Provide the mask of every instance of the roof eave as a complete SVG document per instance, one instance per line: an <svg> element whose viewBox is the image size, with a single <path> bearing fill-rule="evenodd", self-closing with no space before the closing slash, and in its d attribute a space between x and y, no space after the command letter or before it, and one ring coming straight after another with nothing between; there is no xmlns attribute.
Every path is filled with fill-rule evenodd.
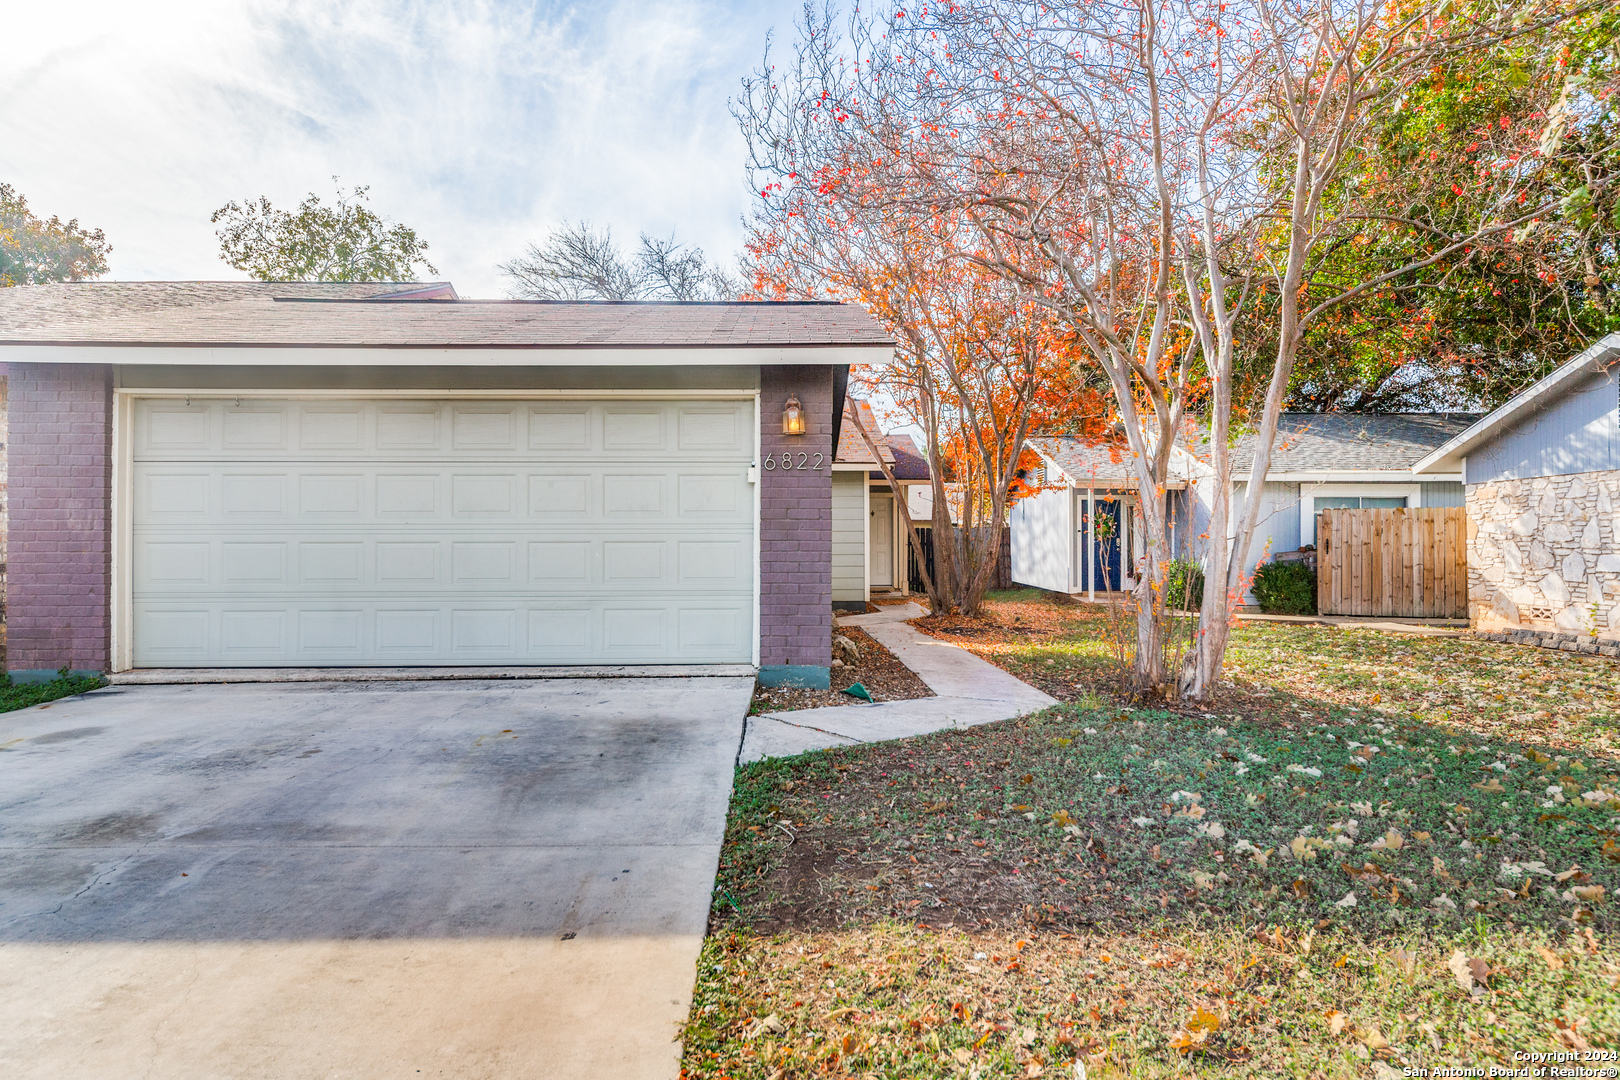
<svg viewBox="0 0 1620 1080"><path fill-rule="evenodd" d="M179 345L152 343L101 345L0 341L0 362L75 364L209 366L213 367L385 365L422 366L741 366L808 363L884 367L893 362L893 349L878 345L822 344L579 344L495 344L247 345Z"/></svg>
<svg viewBox="0 0 1620 1080"><path fill-rule="evenodd" d="M1413 465L1412 472L1416 474L1461 472L1467 453L1521 417L1524 413L1570 381L1588 370L1587 365L1598 363L1606 366L1620 356L1620 331L1603 338L1547 376L1483 417L1461 433Z"/></svg>

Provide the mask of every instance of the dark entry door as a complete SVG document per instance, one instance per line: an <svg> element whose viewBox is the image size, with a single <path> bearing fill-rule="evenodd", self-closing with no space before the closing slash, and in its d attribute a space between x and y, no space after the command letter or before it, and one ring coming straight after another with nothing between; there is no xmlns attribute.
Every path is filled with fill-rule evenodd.
<svg viewBox="0 0 1620 1080"><path fill-rule="evenodd" d="M1085 568L1082 565L1082 590L1091 587L1099 590L1116 591L1122 589L1122 500L1116 497L1099 497L1093 503L1094 510L1090 519L1085 521L1083 543L1091 544L1090 557L1095 583L1084 580Z"/></svg>

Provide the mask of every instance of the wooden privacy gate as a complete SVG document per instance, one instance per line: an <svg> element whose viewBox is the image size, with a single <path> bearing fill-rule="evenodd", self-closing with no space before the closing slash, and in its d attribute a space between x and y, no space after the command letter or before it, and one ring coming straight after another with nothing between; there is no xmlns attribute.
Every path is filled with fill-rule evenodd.
<svg viewBox="0 0 1620 1080"><path fill-rule="evenodd" d="M1439 508L1323 509L1317 522L1318 612L1322 614L1432 618L1466 618L1467 610L1466 510L1459 507Z"/></svg>

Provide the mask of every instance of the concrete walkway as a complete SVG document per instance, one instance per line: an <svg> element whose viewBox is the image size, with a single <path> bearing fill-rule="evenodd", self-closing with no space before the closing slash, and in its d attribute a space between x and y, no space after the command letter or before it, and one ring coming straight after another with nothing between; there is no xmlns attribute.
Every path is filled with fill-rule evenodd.
<svg viewBox="0 0 1620 1080"><path fill-rule="evenodd" d="M860 628L892 652L938 696L857 706L839 706L765 714L748 718L739 760L745 762L815 750L905 737L947 729L960 729L1020 716L1057 704L1057 700L959 647L916 630L905 621L927 614L917 603L886 607L877 613L838 618L837 625Z"/></svg>

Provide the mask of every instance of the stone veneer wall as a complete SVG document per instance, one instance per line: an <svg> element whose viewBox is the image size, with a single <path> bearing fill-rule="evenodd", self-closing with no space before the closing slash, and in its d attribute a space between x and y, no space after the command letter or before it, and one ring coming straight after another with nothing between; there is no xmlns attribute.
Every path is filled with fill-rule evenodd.
<svg viewBox="0 0 1620 1080"><path fill-rule="evenodd" d="M1467 487L1470 614L1481 628L1505 625L1545 628L1603 637L1620 637L1620 470L1500 481Z"/></svg>

